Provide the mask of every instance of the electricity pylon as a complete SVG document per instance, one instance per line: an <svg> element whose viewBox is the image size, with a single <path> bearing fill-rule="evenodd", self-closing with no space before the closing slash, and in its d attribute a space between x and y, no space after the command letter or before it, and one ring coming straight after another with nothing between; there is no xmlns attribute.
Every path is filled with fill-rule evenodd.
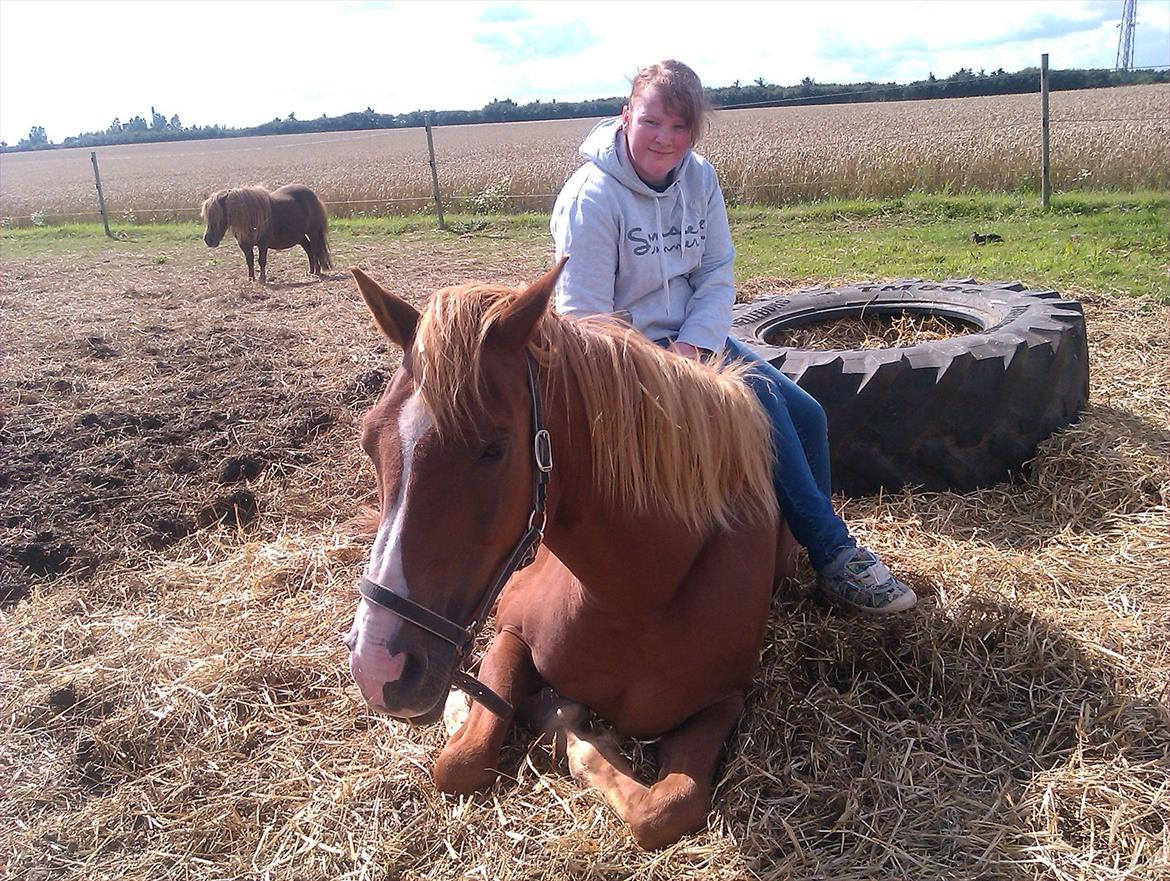
<svg viewBox="0 0 1170 881"><path fill-rule="evenodd" d="M1116 69L1128 71L1133 67L1133 37L1135 26L1136 0L1124 0L1122 17L1122 21L1119 26L1120 30L1119 41L1116 62Z"/></svg>

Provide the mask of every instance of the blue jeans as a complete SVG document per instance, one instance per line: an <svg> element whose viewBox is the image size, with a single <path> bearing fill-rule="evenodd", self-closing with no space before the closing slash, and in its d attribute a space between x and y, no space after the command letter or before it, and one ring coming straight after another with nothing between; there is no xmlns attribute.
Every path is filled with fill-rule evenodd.
<svg viewBox="0 0 1170 881"><path fill-rule="evenodd" d="M741 342L728 337L725 345L724 359L750 362L753 366L746 379L771 419L775 450L774 483L781 511L797 541L807 550L811 564L818 572L857 543L832 507L827 422L823 408L815 399Z"/></svg>

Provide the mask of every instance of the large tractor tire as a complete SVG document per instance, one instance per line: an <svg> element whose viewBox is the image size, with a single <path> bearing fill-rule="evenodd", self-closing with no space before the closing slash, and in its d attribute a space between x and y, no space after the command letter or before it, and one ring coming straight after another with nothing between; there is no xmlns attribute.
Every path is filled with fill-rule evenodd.
<svg viewBox="0 0 1170 881"><path fill-rule="evenodd" d="M1040 441L1077 419L1087 403L1089 379L1086 331L1081 304L1063 299L1055 291L1029 290L1019 282L981 284L964 279L932 283L919 281L806 289L789 296L776 296L736 307L732 333L819 400L827 413L834 490L855 497L909 486L930 490L966 491L1004 481L1033 456ZM906 313L941 316L969 328L971 333L900 348L821 351L777 346L783 332L800 325L850 318Z"/></svg>

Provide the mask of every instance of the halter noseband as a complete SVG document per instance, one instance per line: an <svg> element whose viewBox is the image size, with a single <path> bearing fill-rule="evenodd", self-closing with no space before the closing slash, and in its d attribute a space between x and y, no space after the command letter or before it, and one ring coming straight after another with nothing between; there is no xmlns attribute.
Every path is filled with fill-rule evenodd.
<svg viewBox="0 0 1170 881"><path fill-rule="evenodd" d="M453 645L456 650L456 667L451 683L500 717L506 717L514 711L510 704L459 666L491 610L492 606L511 576L532 563L543 537L546 520L545 506L549 476L553 466L550 434L543 424L541 401L531 354L526 359L528 383L532 405L534 472L533 504L526 529L481 597L468 624L461 625L385 588L364 576L360 580L360 592L362 597Z"/></svg>

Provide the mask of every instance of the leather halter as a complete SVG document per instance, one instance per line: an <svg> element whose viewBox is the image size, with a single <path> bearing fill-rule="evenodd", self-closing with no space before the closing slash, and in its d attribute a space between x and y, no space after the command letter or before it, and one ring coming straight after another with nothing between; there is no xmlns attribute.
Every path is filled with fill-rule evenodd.
<svg viewBox="0 0 1170 881"><path fill-rule="evenodd" d="M509 703L460 667L462 661L508 580L516 572L531 564L542 541L546 520L545 506L549 476L553 466L550 434L543 426L541 402L531 354L526 359L528 383L532 405L534 472L533 504L527 527L478 601L469 623L461 625L385 588L365 576L361 577L360 590L362 597L453 645L456 650L456 668L450 683L504 719L514 711Z"/></svg>

